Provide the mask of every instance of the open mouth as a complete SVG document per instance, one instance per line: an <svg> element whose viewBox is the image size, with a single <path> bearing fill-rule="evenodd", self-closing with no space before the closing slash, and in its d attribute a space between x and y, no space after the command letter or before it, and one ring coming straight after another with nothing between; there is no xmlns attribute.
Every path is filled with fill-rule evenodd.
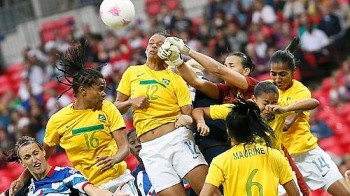
<svg viewBox="0 0 350 196"><path fill-rule="evenodd" d="M41 163L35 163L34 165L34 169L38 169L37 170L41 168Z"/></svg>

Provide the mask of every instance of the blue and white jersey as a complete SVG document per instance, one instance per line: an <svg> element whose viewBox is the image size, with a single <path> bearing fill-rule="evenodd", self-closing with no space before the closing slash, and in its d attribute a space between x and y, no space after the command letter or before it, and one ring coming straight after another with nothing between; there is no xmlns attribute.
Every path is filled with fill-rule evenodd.
<svg viewBox="0 0 350 196"><path fill-rule="evenodd" d="M74 189L80 192L85 194L84 188L89 182L80 172L73 168L67 167L52 167L51 169L45 178L41 180L36 180L32 178L31 183L29 187L29 191L28 196L38 196L47 195L52 196L69 195L72 191Z"/></svg>

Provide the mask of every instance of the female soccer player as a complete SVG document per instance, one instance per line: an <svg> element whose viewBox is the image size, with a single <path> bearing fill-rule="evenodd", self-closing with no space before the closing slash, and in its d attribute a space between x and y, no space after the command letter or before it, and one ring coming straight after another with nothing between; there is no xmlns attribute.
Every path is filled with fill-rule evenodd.
<svg viewBox="0 0 350 196"><path fill-rule="evenodd" d="M74 45L64 54L62 64L63 69L60 69L69 83L68 84L73 90L76 99L75 102L63 108L50 118L47 125L43 146L46 152L48 158L58 143L65 150L68 157L74 168L81 172L89 181L100 188L106 189L114 192L120 183L124 181L128 183L122 189L132 195L138 195L133 182L134 179L127 168L126 162L122 161L129 153L128 142L126 138L126 134L124 130L125 126L123 119L120 113L113 103L104 100L106 84L105 80L100 72L92 69L84 68L84 48L80 45ZM21 182L28 178L28 173L23 173L18 181Z"/></svg>
<svg viewBox="0 0 350 196"><path fill-rule="evenodd" d="M333 195L338 196L350 195L350 189L345 182L335 163L331 160L330 156L317 145L317 138L311 134L309 122L309 112L303 112L294 117L295 121L282 135L282 143L288 150L292 156L296 164L305 178L306 182L311 190L315 190L321 188ZM271 78L278 88L280 97L279 98L279 102L289 105L306 98L311 98L311 92L300 82L294 79L293 80L296 68L295 58L292 53L297 47L299 43L299 38L294 38L289 46L284 50L276 51L272 56L269 63L270 69L270 74Z"/></svg>
<svg viewBox="0 0 350 196"><path fill-rule="evenodd" d="M282 152L281 144L282 140L282 135L285 118L289 115L293 114L292 112L307 110L313 109L317 107L319 103L316 99L305 99L291 105L284 107L278 106L278 96L279 98L277 87L272 83L268 81L264 81L259 83L255 86L254 93L251 100L258 105L262 117L269 126L274 130L275 136L272 140L272 147ZM234 104L224 104L222 105L213 105L209 107L199 108L194 109L192 113L193 117L197 124L197 130L203 134L208 134L209 129L204 122L204 117L208 117L212 119L226 119L227 116Z"/></svg>
<svg viewBox="0 0 350 196"><path fill-rule="evenodd" d="M116 104L119 110L124 112L132 106L133 112L134 125L136 129L137 137L141 140L142 149L139 154L143 162L152 184L159 195L185 195L185 191L180 178L184 178L189 182L191 186L198 194L203 186L208 167L203 156L198 149L193 140L192 131L184 126L182 126L192 122L191 113L192 108L190 94L187 85L181 77L170 70L164 60L160 59L157 54L160 47L166 38L164 34L157 33L150 37L146 50L147 60L144 65L134 66L130 66L123 75L117 90L117 95ZM170 59L176 63L183 63L182 59L175 55Z"/></svg>
<svg viewBox="0 0 350 196"><path fill-rule="evenodd" d="M175 52L171 45L174 45L181 53L189 56L195 60L209 72L213 73L225 80L225 84L219 83L214 83L210 81L199 78L186 64L182 63L176 64L176 67L180 74L190 86L210 97L223 103L233 103L238 94L244 98L247 99L251 98L254 88L258 81L248 75L254 72L255 66L250 57L243 53L237 52L232 53L227 56L224 65L208 56L192 50L185 44L183 40L175 37L167 37L166 42L159 51L158 55L163 59L167 59L170 55L170 54Z"/></svg>
<svg viewBox="0 0 350 196"><path fill-rule="evenodd" d="M278 184L282 184L289 195L299 195L299 192L293 180L293 174L288 162L278 150L271 148L272 143L271 139L275 134L273 130L265 123L261 116L259 107L254 102L242 100L234 104L230 109L226 119L229 134L233 144L232 148L214 158L210 166L208 174L206 178L205 184L200 194L202 196L211 195L218 186L222 184L224 188L224 195L277 195L277 190ZM266 147L255 142L258 136L266 145Z"/></svg>
<svg viewBox="0 0 350 196"><path fill-rule="evenodd" d="M10 162L15 161L20 162L32 175L31 183L29 186L29 190L28 195L45 195L49 194L62 195L66 195L74 193L78 193L90 195L103 196L125 196L130 195L121 192L120 190L121 186L118 187L114 194L107 190L97 188L86 179L80 172L73 168L67 167L59 167L50 165L45 158L46 153L42 146L33 138L27 136L23 136L17 140L17 141L14 149L10 150L6 155L6 160Z"/></svg>

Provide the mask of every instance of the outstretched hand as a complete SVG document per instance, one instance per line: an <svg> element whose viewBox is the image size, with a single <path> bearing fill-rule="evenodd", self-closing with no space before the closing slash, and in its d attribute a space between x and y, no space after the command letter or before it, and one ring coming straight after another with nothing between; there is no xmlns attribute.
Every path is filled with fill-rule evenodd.
<svg viewBox="0 0 350 196"><path fill-rule="evenodd" d="M266 105L265 108L267 111L277 114L282 114L286 112L286 109L285 108L278 105Z"/></svg>
<svg viewBox="0 0 350 196"><path fill-rule="evenodd" d="M113 156L97 156L96 159L96 164L99 168L100 166L101 171L103 172L111 168L117 163Z"/></svg>
<svg viewBox="0 0 350 196"><path fill-rule="evenodd" d="M209 135L210 131L210 129L206 124L204 120L200 120L202 121L198 121L197 126L197 130L200 134L201 136L205 136Z"/></svg>
<svg viewBox="0 0 350 196"><path fill-rule="evenodd" d="M180 51L177 47L169 42L165 41L159 49L157 54L161 59L171 61L173 65L177 67L183 64L183 61L181 56Z"/></svg>
<svg viewBox="0 0 350 196"><path fill-rule="evenodd" d="M165 41L168 42L169 42L174 45L179 49L182 54L189 55L189 54L191 50L191 48L186 45L182 39L175 37L167 37Z"/></svg>
<svg viewBox="0 0 350 196"><path fill-rule="evenodd" d="M125 193L124 193L121 191L122 187L127 183L123 182L118 186L118 187L116 191L114 192L112 196L128 196L131 194Z"/></svg>
<svg viewBox="0 0 350 196"><path fill-rule="evenodd" d="M193 121L192 117L188 115L180 114L181 115L176 116L175 123L175 128L178 128L184 126L189 126L191 125Z"/></svg>

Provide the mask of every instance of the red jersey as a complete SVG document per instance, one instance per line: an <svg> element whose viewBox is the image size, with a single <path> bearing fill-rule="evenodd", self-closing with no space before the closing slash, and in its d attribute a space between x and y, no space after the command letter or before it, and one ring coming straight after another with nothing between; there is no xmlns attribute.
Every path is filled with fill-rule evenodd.
<svg viewBox="0 0 350 196"><path fill-rule="evenodd" d="M236 87L230 86L229 84L225 84L219 83L216 84L219 90L219 99L223 104L232 103L236 100L238 94L245 99L249 99L252 97L254 90L255 85L259 82L255 79L249 76L245 76L246 79L248 83L248 87L246 90L240 89Z"/></svg>

